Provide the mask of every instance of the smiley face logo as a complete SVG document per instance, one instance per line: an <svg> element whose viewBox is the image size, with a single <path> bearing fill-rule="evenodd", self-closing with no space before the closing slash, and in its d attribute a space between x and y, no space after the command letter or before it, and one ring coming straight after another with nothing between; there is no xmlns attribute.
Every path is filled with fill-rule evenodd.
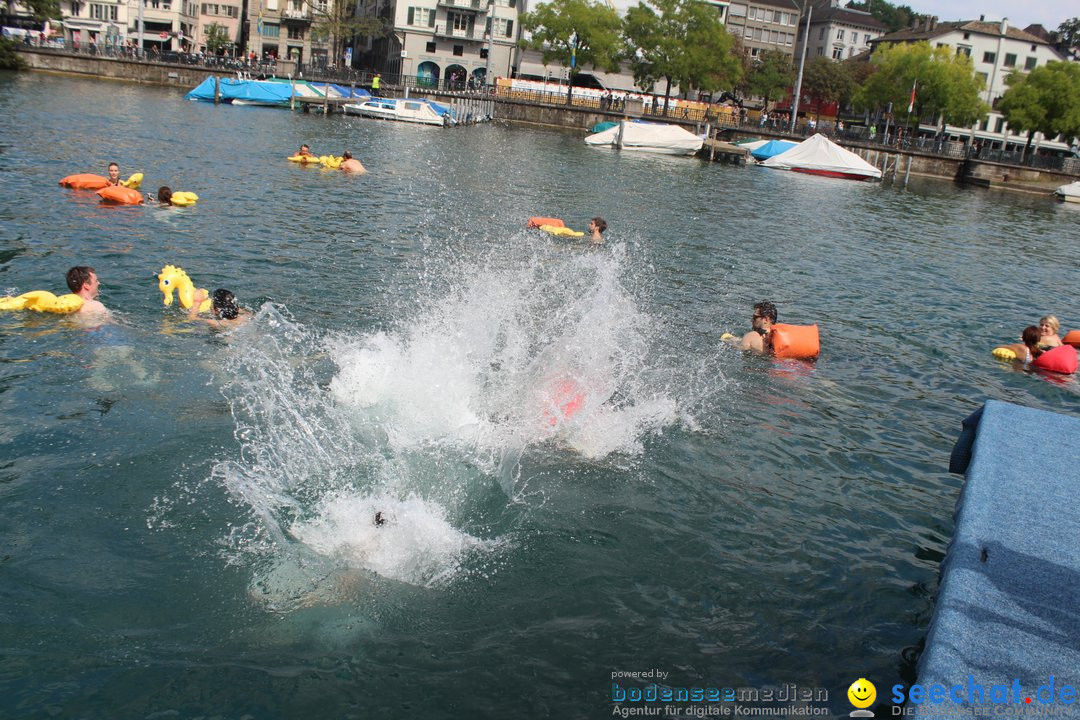
<svg viewBox="0 0 1080 720"><path fill-rule="evenodd" d="M849 688L847 693L850 703L857 708L866 708L873 704L876 698L876 688L872 683L864 678L858 678Z"/></svg>

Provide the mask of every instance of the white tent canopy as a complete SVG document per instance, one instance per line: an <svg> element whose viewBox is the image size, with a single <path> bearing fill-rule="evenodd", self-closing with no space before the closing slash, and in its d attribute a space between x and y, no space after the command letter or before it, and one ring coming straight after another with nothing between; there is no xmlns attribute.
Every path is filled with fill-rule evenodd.
<svg viewBox="0 0 1080 720"><path fill-rule="evenodd" d="M793 148L785 152L768 159L762 163L763 166L800 171L815 174L868 179L881 179L881 171L855 154L837 145L821 134L816 134Z"/></svg>

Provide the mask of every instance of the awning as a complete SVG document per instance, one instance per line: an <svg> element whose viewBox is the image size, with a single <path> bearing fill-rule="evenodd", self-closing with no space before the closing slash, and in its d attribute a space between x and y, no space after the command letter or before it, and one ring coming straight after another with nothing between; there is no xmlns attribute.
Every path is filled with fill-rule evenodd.
<svg viewBox="0 0 1080 720"><path fill-rule="evenodd" d="M101 32L105 25L105 22L101 21L73 18L68 18L61 21L64 27L71 30L87 30L93 32Z"/></svg>

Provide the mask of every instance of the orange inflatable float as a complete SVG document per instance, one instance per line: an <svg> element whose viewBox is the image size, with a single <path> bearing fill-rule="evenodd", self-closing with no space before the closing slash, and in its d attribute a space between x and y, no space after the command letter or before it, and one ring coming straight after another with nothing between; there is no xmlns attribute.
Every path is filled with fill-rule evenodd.
<svg viewBox="0 0 1080 720"><path fill-rule="evenodd" d="M59 185L65 187L74 189L97 190L109 186L109 180L105 177L94 174L85 173L70 175L65 177L59 181Z"/></svg>
<svg viewBox="0 0 1080 720"><path fill-rule="evenodd" d="M554 426L560 421L569 420L581 410L584 405L586 397L586 391L577 381L568 378L554 383L549 389L545 400L549 403L548 407L544 410L543 417L547 424Z"/></svg>
<svg viewBox="0 0 1080 720"><path fill-rule="evenodd" d="M771 334L773 355L779 358L806 359L818 357L820 350L819 331L817 325L794 325L777 323L773 325Z"/></svg>
<svg viewBox="0 0 1080 720"><path fill-rule="evenodd" d="M120 186L110 186L98 190L97 193L105 202L116 204L131 205L143 204L144 200L142 193L137 190Z"/></svg>
<svg viewBox="0 0 1080 720"><path fill-rule="evenodd" d="M1062 339L1062 343L1076 347L1080 347L1080 330L1070 330Z"/></svg>
<svg viewBox="0 0 1080 720"><path fill-rule="evenodd" d="M1031 362L1031 366L1039 369L1066 374L1074 374L1078 368L1078 360L1077 349L1070 345L1060 345L1042 353Z"/></svg>
<svg viewBox="0 0 1080 720"><path fill-rule="evenodd" d="M528 228L537 229L544 225L556 227L566 227L562 219L542 217L537 216L529 218L527 225Z"/></svg>

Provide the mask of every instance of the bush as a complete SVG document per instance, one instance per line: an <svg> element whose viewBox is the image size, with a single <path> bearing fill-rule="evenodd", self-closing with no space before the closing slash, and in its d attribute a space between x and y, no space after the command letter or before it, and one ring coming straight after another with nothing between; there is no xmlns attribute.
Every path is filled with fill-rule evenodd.
<svg viewBox="0 0 1080 720"><path fill-rule="evenodd" d="M0 69L13 70L21 70L26 68L26 62L16 53L17 41L13 39L0 37Z"/></svg>

